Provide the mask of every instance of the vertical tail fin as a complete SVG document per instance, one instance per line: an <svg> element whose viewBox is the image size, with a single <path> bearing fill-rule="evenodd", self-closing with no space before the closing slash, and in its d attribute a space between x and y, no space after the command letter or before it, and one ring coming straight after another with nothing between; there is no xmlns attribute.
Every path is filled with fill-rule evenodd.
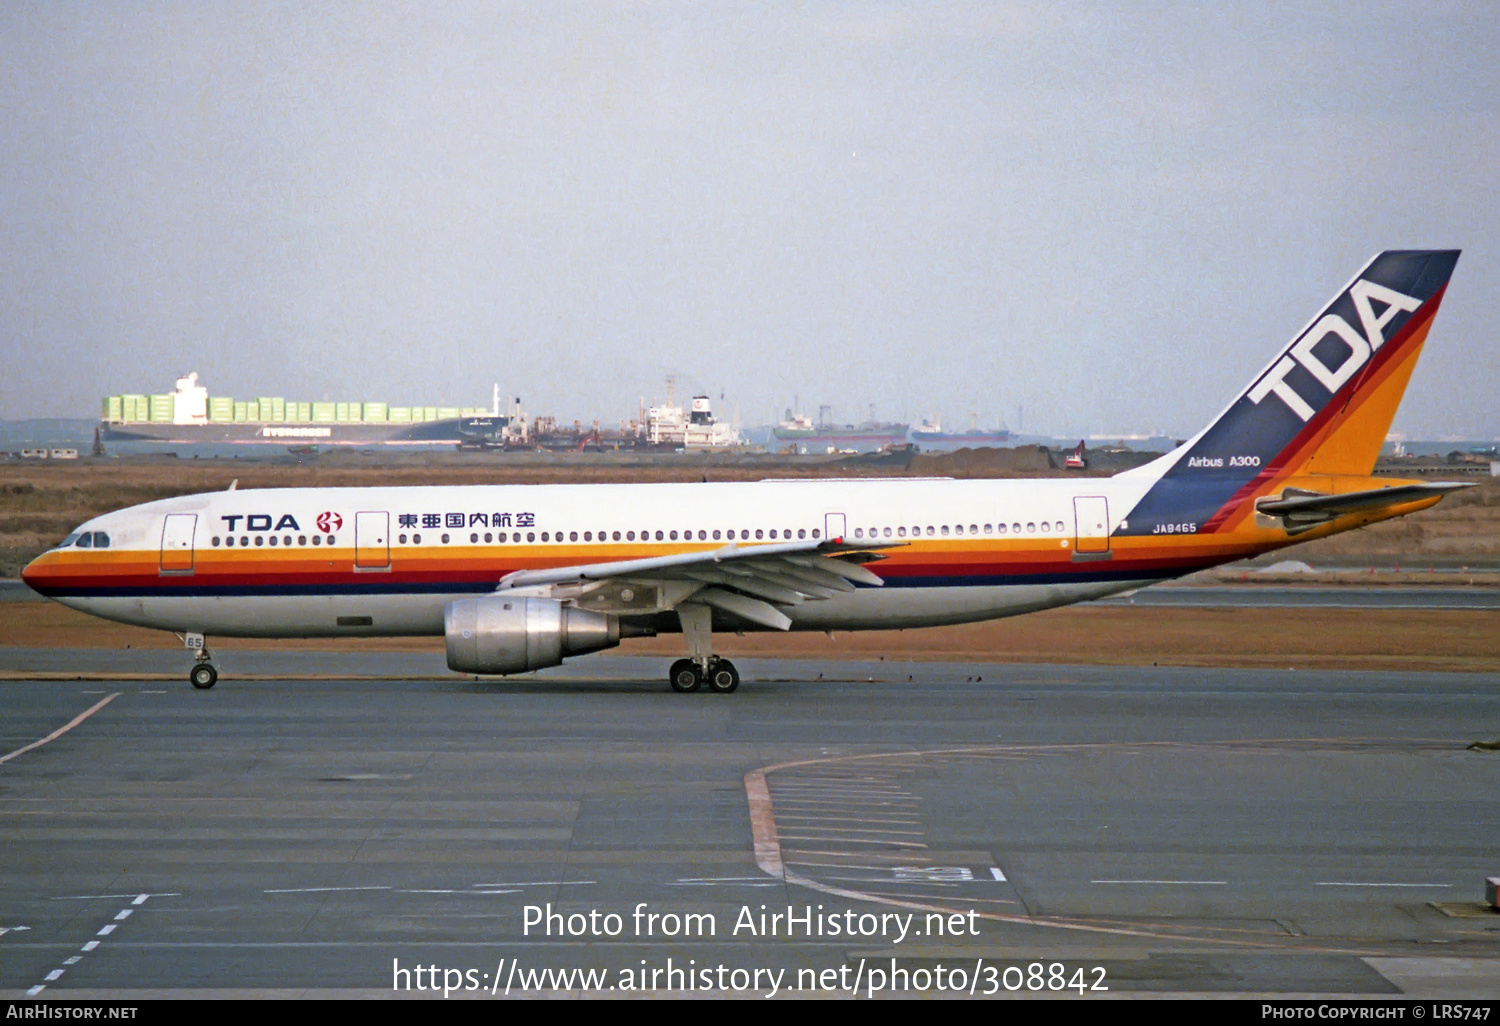
<svg viewBox="0 0 1500 1026"><path fill-rule="evenodd" d="M1451 251L1389 251L1374 257L1205 430L1148 468L1160 478L1130 514L1128 534L1149 533L1157 523L1192 521L1199 531L1211 531L1248 496L1273 479L1300 474L1370 475L1460 253Z"/></svg>

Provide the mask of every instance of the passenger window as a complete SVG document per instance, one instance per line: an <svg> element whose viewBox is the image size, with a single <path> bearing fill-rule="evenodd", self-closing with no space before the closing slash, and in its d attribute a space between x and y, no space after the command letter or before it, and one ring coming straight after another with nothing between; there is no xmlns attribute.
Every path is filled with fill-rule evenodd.
<svg viewBox="0 0 1500 1026"><path fill-rule="evenodd" d="M492 535L489 531L484 534L484 539L485 543L490 543L492 540Z"/></svg>
<svg viewBox="0 0 1500 1026"><path fill-rule="evenodd" d="M307 544L307 540L306 536L298 536L298 546L304 546ZM405 537L403 534L402 539L404 543Z"/></svg>
<svg viewBox="0 0 1500 1026"><path fill-rule="evenodd" d="M549 540L549 536L548 532L541 532L541 541L545 543Z"/></svg>
<svg viewBox="0 0 1500 1026"><path fill-rule="evenodd" d="M1035 523L1028 522L1027 527L1027 533L1035 533L1036 529Z"/></svg>
<svg viewBox="0 0 1500 1026"><path fill-rule="evenodd" d="M440 540L442 544L448 544L450 540L449 534L445 533L441 535Z"/></svg>
<svg viewBox="0 0 1500 1026"><path fill-rule="evenodd" d="M635 541L635 531L626 531L626 541Z"/></svg>
<svg viewBox="0 0 1500 1026"><path fill-rule="evenodd" d="M971 524L969 528L969 533L972 535L976 535L980 532L977 525Z"/></svg>
<svg viewBox="0 0 1500 1026"><path fill-rule="evenodd" d="M903 526L897 528L897 537L906 537L906 528Z"/></svg>
<svg viewBox="0 0 1500 1026"><path fill-rule="evenodd" d="M272 547L276 547L278 543L277 537L273 535L269 537L269 545Z"/></svg>
<svg viewBox="0 0 1500 1026"><path fill-rule="evenodd" d="M992 525L988 523L984 525L984 533L988 535L992 533Z"/></svg>
<svg viewBox="0 0 1500 1026"><path fill-rule="evenodd" d="M964 530L963 525L955 525L954 530L955 534L961 536L964 534ZM946 535L947 529L945 526L944 531Z"/></svg>
<svg viewBox="0 0 1500 1026"><path fill-rule="evenodd" d="M883 530L884 537L888 538L892 536L892 529L889 527L885 527Z"/></svg>
<svg viewBox="0 0 1500 1026"><path fill-rule="evenodd" d="M528 532L526 538L527 542L535 542L536 538L535 532Z"/></svg>
<svg viewBox="0 0 1500 1026"><path fill-rule="evenodd" d="M592 531L584 531L584 541L587 542L592 541Z"/></svg>
<svg viewBox="0 0 1500 1026"><path fill-rule="evenodd" d="M477 544L479 539L478 533L471 533L470 539L472 544Z"/></svg>
<svg viewBox="0 0 1500 1026"><path fill-rule="evenodd" d="M820 533L818 529L813 529L810 536L814 539L818 539L820 537Z"/></svg>
<svg viewBox="0 0 1500 1026"><path fill-rule="evenodd" d="M678 533L675 529L669 532L669 540L674 541L678 539Z"/></svg>
<svg viewBox="0 0 1500 1026"><path fill-rule="evenodd" d="M1065 525L1063 521L1057 521L1056 524L1056 529L1059 533L1063 533L1065 530Z"/></svg>
<svg viewBox="0 0 1500 1026"><path fill-rule="evenodd" d="M575 530L569 533L569 537L570 541L576 542L578 539L578 534Z"/></svg>
<svg viewBox="0 0 1500 1026"><path fill-rule="evenodd" d="M716 529L712 531L712 536L713 540L719 540L721 535L721 531Z"/></svg>
<svg viewBox="0 0 1500 1026"><path fill-rule="evenodd" d="M697 534L699 540L707 540L707 531L700 529Z"/></svg>
<svg viewBox="0 0 1500 1026"><path fill-rule="evenodd" d="M506 543L508 539L508 536L506 532L501 532L496 535L498 543Z"/></svg>
<svg viewBox="0 0 1500 1026"><path fill-rule="evenodd" d="M331 534L327 536L327 544L331 546L335 544L336 539L334 535Z"/></svg>
<svg viewBox="0 0 1500 1026"><path fill-rule="evenodd" d="M264 536L257 535L255 538L255 544L258 548L264 545Z"/></svg>
<svg viewBox="0 0 1500 1026"><path fill-rule="evenodd" d="M762 529L756 529L754 535L756 539L762 539L763 535Z"/></svg>
<svg viewBox="0 0 1500 1026"><path fill-rule="evenodd" d="M935 535L935 528L931 525L926 526L926 534L930 537Z"/></svg>
<svg viewBox="0 0 1500 1026"><path fill-rule="evenodd" d="M658 529L655 533L655 540L660 541L664 540L664 532Z"/></svg>
<svg viewBox="0 0 1500 1026"><path fill-rule="evenodd" d="M315 546L321 545L322 541L322 536L316 535L312 537L312 544ZM248 538L242 538L242 545L248 545ZM414 536L414 541L420 543L420 535Z"/></svg>
<svg viewBox="0 0 1500 1026"><path fill-rule="evenodd" d="M214 536L211 540L212 547L218 547L220 544L220 540L218 536Z"/></svg>
<svg viewBox="0 0 1500 1026"><path fill-rule="evenodd" d="M726 536L728 540L734 540L736 535L734 529L730 529L726 531Z"/></svg>
<svg viewBox="0 0 1500 1026"><path fill-rule="evenodd" d="M854 533L854 537L857 539L862 539L864 535L863 534L863 528L856 527Z"/></svg>
<svg viewBox="0 0 1500 1026"><path fill-rule="evenodd" d="M1003 535L1007 533L1007 529L1006 524L1002 523L998 525L998 533Z"/></svg>
<svg viewBox="0 0 1500 1026"><path fill-rule="evenodd" d="M617 531L614 531L612 537L615 542L621 540L621 532ZM633 538L633 535L630 536Z"/></svg>
<svg viewBox="0 0 1500 1026"><path fill-rule="evenodd" d="M1021 524L1018 522L1012 524L1012 532L1017 534L1021 533Z"/></svg>
<svg viewBox="0 0 1500 1026"><path fill-rule="evenodd" d="M948 536L950 532L948 525L942 525L940 533L944 536ZM929 533L931 533L931 528L929 528ZM961 527L960 532L961 534Z"/></svg>
<svg viewBox="0 0 1500 1026"><path fill-rule="evenodd" d="M1048 533L1050 530L1050 522L1043 521L1040 525L1041 533Z"/></svg>

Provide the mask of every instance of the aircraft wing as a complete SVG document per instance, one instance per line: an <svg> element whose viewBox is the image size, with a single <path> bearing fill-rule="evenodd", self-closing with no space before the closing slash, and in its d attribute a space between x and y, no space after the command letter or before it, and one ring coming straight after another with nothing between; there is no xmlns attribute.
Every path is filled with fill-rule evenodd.
<svg viewBox="0 0 1500 1026"><path fill-rule="evenodd" d="M855 544L838 539L747 545L730 544L717 549L659 557L515 572L500 580L499 592L518 591L571 600L583 608L625 615L661 612L690 601L718 608L762 626L786 631L792 622L781 609L854 591L857 584L880 587L885 582L861 564L885 558L877 550L904 544Z"/></svg>
<svg viewBox="0 0 1500 1026"><path fill-rule="evenodd" d="M1342 515L1384 509L1428 498L1436 497L1457 490L1473 486L1474 482L1420 482L1339 494L1322 494L1289 489L1280 497L1260 500L1256 506L1257 512L1282 518L1288 529L1307 528Z"/></svg>

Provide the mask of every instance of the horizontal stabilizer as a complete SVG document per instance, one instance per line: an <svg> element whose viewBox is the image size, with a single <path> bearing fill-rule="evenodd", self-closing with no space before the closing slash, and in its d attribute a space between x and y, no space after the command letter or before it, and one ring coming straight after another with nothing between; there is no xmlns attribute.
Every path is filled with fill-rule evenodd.
<svg viewBox="0 0 1500 1026"><path fill-rule="evenodd" d="M1259 500L1256 507L1258 512L1282 518L1288 526L1310 527L1342 515L1385 509L1428 498L1438 497L1453 491L1473 486L1473 482L1420 482L1340 494L1322 494L1289 489L1279 497Z"/></svg>

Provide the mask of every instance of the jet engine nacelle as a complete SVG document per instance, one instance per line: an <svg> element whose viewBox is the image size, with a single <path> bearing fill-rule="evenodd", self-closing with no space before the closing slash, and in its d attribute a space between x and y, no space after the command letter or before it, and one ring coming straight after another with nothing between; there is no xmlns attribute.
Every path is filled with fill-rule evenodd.
<svg viewBox="0 0 1500 1026"><path fill-rule="evenodd" d="M619 644L620 628L618 617L569 606L550 598L493 596L455 601L445 607L447 665L455 671L480 674L512 674L559 665L565 657L613 647Z"/></svg>

